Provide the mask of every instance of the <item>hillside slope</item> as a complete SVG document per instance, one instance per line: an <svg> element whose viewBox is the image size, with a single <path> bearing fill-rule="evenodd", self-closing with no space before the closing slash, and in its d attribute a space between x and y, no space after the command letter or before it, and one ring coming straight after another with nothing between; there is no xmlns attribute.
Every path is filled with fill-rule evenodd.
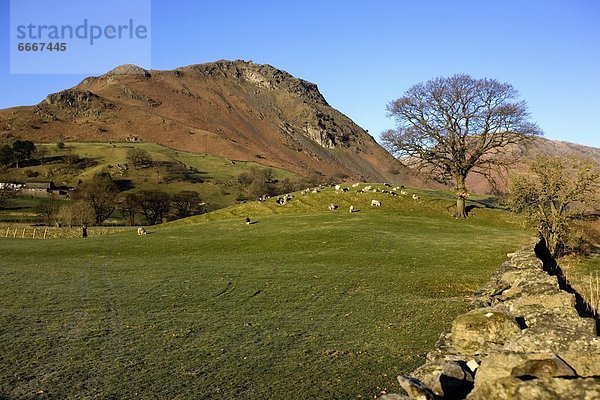
<svg viewBox="0 0 600 400"><path fill-rule="evenodd" d="M271 66L242 61L218 61L212 63L193 65L167 71L147 70L131 65L120 66L101 76L87 78L75 87L50 95L38 105L0 110L0 136L5 140L17 137L38 141L51 141L62 135L66 140L89 141L140 141L156 143L180 150L224 156L230 159L256 162L289 170L306 176L317 173L327 176L336 175L371 181L393 181L418 185L419 180L381 147L368 133L327 103L315 84L294 77Z"/></svg>
<svg viewBox="0 0 600 400"><path fill-rule="evenodd" d="M594 162L600 167L600 149L562 141L551 140L539 137L528 147L519 146L517 147L507 148L504 156L513 161L506 172L502 173L502 176L497 176L498 189L502 191L506 190L508 183L508 179L511 175L519 173L527 173L529 169L527 164L534 158L538 156L543 156L563 158L571 157L589 159ZM470 190L477 193L488 193L492 191L492 186L480 175L472 174L466 182Z"/></svg>

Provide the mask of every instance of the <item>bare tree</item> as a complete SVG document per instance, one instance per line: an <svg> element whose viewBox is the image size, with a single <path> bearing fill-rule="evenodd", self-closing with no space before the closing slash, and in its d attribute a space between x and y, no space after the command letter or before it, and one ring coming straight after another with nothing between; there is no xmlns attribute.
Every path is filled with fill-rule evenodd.
<svg viewBox="0 0 600 400"><path fill-rule="evenodd" d="M119 198L117 203L117 207L123 217L126 218L130 226L135 225L135 217L139 209L140 209L138 196L134 193L123 193Z"/></svg>
<svg viewBox="0 0 600 400"><path fill-rule="evenodd" d="M13 198L17 196L18 190L15 188L10 184L5 184L0 187L0 207L4 207L8 200Z"/></svg>
<svg viewBox="0 0 600 400"><path fill-rule="evenodd" d="M169 194L158 190L145 190L138 192L137 196L142 214L143 214L149 225L154 225L161 222L168 213L170 208L170 198Z"/></svg>
<svg viewBox="0 0 600 400"><path fill-rule="evenodd" d="M171 203L173 206L177 218L185 218L198 213L201 208L201 200L198 192L194 191L182 191L172 196Z"/></svg>
<svg viewBox="0 0 600 400"><path fill-rule="evenodd" d="M112 214L115 209L118 192L118 188L116 184L108 174L99 174L94 176L91 180L85 182L78 186L73 195L73 200L80 200L84 201L90 205L94 212L95 218L95 224L100 225Z"/></svg>
<svg viewBox="0 0 600 400"><path fill-rule="evenodd" d="M436 179L445 182L454 181L457 201L456 218L466 218L465 202L468 192L465 181L469 173L479 173L491 179L490 171L504 163L498 155L506 146L525 144L534 137L542 134L538 126L530 121L525 101L517 101L518 92L509 84L490 79L475 79L467 75L455 75L448 78L438 78L411 87L402 97L389 103L387 107L388 115L396 119L397 129L384 131L381 136L385 147L403 161Z"/></svg>
<svg viewBox="0 0 600 400"><path fill-rule="evenodd" d="M41 199L36 208L37 215L44 218L46 224L51 225L55 220L60 208L62 203L60 199L55 195L51 195L50 197Z"/></svg>
<svg viewBox="0 0 600 400"><path fill-rule="evenodd" d="M563 160L559 158L543 157L537 157L530 165L532 174L514 176L511 182L508 203L513 210L526 213L531 223L537 226L539 233L545 241L546 245L553 256L558 257L567 251L566 246L570 233L570 222L577 217L588 208L592 208L598 202L598 189L600 181L600 175L591 160L571 159Z"/></svg>

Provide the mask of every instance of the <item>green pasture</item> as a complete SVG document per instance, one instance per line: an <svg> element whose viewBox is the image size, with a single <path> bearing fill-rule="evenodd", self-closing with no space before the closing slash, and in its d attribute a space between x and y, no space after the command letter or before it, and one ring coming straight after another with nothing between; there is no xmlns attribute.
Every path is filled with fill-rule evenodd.
<svg viewBox="0 0 600 400"><path fill-rule="evenodd" d="M467 221L454 220L446 209L453 201L422 192L420 201L374 193L338 193L330 189L318 194L296 195L290 204L278 207L273 199L261 204L253 202L149 229L149 235L139 237L133 229L118 233L77 239L36 240L0 238L0 398L89 398L254 399L321 399L372 398L382 391L398 391L395 376L417 367L455 316L466 310L469 295L486 281L508 253L519 248L532 236L513 215L493 209L475 208ZM382 207L370 207L370 199L380 199ZM336 212L326 210L331 202L341 206ZM350 203L361 211L348 213ZM254 223L246 225L243 218L250 217Z"/></svg>

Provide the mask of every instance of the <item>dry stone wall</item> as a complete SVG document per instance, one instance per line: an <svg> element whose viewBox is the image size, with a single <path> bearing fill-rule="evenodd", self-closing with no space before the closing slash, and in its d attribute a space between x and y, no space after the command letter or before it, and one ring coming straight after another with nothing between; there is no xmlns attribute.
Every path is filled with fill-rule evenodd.
<svg viewBox="0 0 600 400"><path fill-rule="evenodd" d="M388 394L379 400L419 399L423 400L456 399L480 400L495 399L551 400L562 399L600 399L600 340L595 319L581 317L576 306L576 295L561 289L560 274L552 274L536 254L540 255L540 245L537 240L520 251L508 255L508 259L495 273L489 282L476 293L470 311L456 318L450 331L442 335L434 350L428 354L426 364L413 371L412 376L399 376L398 381L408 395Z"/></svg>

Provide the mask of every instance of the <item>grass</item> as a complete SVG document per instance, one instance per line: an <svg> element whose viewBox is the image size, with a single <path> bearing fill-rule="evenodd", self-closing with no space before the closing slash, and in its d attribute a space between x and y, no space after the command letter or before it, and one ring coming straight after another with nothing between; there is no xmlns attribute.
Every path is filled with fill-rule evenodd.
<svg viewBox="0 0 600 400"><path fill-rule="evenodd" d="M371 398L384 390L399 391L394 376L414 369L456 315L465 311L469 294L484 283L506 256L531 236L513 216L497 210L476 209L468 221L455 221L444 212L447 200L424 196L422 202L371 194L339 194L329 191L314 195L298 196L286 207L275 206L273 198L265 204L249 203L157 227L141 238L132 231L80 239L33 240L0 238L2 265L0 301L0 399L42 396L50 398L287 398L292 399ZM352 203L363 211L351 214L344 208L332 213L325 210L332 200L345 207ZM375 209L367 206L375 195L381 198L383 207ZM257 223L247 226L242 219L249 214Z"/></svg>
<svg viewBox="0 0 600 400"><path fill-rule="evenodd" d="M559 260L559 263L565 272L569 281L573 286L582 296L586 301L590 310L598 316L600 316L600 248L596 246L591 253L584 256L569 256Z"/></svg>
<svg viewBox="0 0 600 400"><path fill-rule="evenodd" d="M572 227L575 234L583 237L590 247L589 251L584 254L570 255L564 257L558 260L559 263L571 285L583 296L588 305L588 308L598 316L600 315L600 220L596 219L578 220Z"/></svg>

